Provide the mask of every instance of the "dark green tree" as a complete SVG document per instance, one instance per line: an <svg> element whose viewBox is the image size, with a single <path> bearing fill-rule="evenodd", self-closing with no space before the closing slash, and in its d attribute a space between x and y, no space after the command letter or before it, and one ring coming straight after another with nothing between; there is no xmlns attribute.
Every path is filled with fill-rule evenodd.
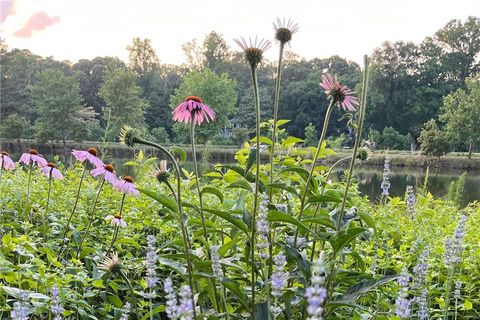
<svg viewBox="0 0 480 320"><path fill-rule="evenodd" d="M82 140L88 133L87 131L88 123L94 121L94 113L92 109L84 106L80 92L78 79L74 76L66 75L60 71L53 69L42 71L38 76L38 82L34 85L28 88L38 116L34 124L35 136L38 140L43 141L55 140L62 141L64 148L64 152L66 155L66 141L70 139L73 140Z"/></svg>
<svg viewBox="0 0 480 320"><path fill-rule="evenodd" d="M439 157L445 154L449 149L449 144L447 139L444 133L439 129L435 120L433 119L425 123L421 131L420 137L418 139L421 145L421 149L422 153L428 156L434 156Z"/></svg>
<svg viewBox="0 0 480 320"><path fill-rule="evenodd" d="M108 139L112 140L117 138L121 128L126 125L142 129L146 129L144 114L145 110L148 106L148 102L141 97L142 89L136 83L137 79L135 74L131 70L113 65L109 65L107 69L102 86L99 91L99 96L105 101L106 105L104 109L105 118L107 122Z"/></svg>
<svg viewBox="0 0 480 320"><path fill-rule="evenodd" d="M151 44L151 39L141 39L137 37L133 39L132 44L127 46L127 49L129 53L129 67L133 69L138 76L142 76L158 67L159 65L159 59L156 53Z"/></svg>

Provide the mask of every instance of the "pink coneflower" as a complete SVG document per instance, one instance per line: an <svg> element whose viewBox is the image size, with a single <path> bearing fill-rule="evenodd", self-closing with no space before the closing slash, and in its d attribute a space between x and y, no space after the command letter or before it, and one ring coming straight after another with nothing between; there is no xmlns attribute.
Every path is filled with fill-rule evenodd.
<svg viewBox="0 0 480 320"><path fill-rule="evenodd" d="M172 113L174 121L186 123L192 123L192 122L196 125L202 124L205 120L208 122L215 119L215 112L207 105L203 103L202 99L196 96L187 96L184 101L176 107Z"/></svg>
<svg viewBox="0 0 480 320"><path fill-rule="evenodd" d="M13 160L10 158L8 153L4 151L3 150L0 154L0 171L2 168L7 171L12 170L13 170L15 166Z"/></svg>
<svg viewBox="0 0 480 320"><path fill-rule="evenodd" d="M135 185L133 182L133 178L129 176L124 176L123 180L119 180L115 186L117 190L121 191L125 194L131 194L135 197L139 195L139 191L137 190Z"/></svg>
<svg viewBox="0 0 480 320"><path fill-rule="evenodd" d="M97 167L97 168L90 171L90 172L93 177L97 177L99 175L104 175L104 179L109 182L112 186L116 186L118 182L118 180L115 174L113 166L110 164L106 164L101 167Z"/></svg>
<svg viewBox="0 0 480 320"><path fill-rule="evenodd" d="M97 150L94 148L90 148L86 151L74 150L73 149L72 154L76 159L78 161L85 162L83 161L88 160L91 164L97 168L101 168L105 165L104 164L97 156Z"/></svg>
<svg viewBox="0 0 480 320"><path fill-rule="evenodd" d="M109 222L112 224L112 225L125 228L127 225L125 221L119 213L118 213L114 215L109 215L104 219Z"/></svg>
<svg viewBox="0 0 480 320"><path fill-rule="evenodd" d="M47 161L40 155L39 155L37 151L33 149L32 149L27 153L23 153L19 161L24 164L29 165L32 161L32 163L36 163L39 167L44 167L47 165Z"/></svg>
<svg viewBox="0 0 480 320"><path fill-rule="evenodd" d="M340 107L346 111L350 111L354 112L359 104L356 97L352 95L356 93L346 86L342 86L332 75L328 74L322 76L322 81L320 85L324 90L329 99L333 101L333 103L338 103Z"/></svg>
<svg viewBox="0 0 480 320"><path fill-rule="evenodd" d="M47 177L50 177L50 173L52 177L56 179L63 179L63 176L58 169L57 169L55 164L53 163L48 163L46 166L40 169L43 175Z"/></svg>

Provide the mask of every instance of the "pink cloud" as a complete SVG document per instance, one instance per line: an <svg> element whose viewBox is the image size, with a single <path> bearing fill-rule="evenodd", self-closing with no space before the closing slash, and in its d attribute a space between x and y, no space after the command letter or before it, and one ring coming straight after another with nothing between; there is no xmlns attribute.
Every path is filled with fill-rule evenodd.
<svg viewBox="0 0 480 320"><path fill-rule="evenodd" d="M7 18L9 16L15 13L15 1L13 0L0 0L0 22L4 22Z"/></svg>
<svg viewBox="0 0 480 320"><path fill-rule="evenodd" d="M42 11L37 12L30 17L22 28L13 34L18 37L27 38L31 37L32 33L35 31L39 31L44 29L60 21L60 17L56 16L50 17L46 12Z"/></svg>

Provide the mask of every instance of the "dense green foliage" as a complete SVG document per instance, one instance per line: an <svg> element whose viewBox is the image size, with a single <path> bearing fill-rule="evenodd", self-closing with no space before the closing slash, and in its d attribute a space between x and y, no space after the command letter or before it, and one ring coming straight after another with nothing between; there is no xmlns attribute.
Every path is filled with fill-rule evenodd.
<svg viewBox="0 0 480 320"><path fill-rule="evenodd" d="M117 119L127 119L131 112L131 108L144 110L145 131L163 127L172 141L186 141L185 131L174 131L170 117L161 116L171 109L171 97L192 72L210 70L220 77L225 73L235 82L236 100L233 105L241 112L226 115L227 128L223 135L230 138L212 139L213 142L236 143L244 139L234 139L248 132L252 138L253 121L249 115L254 111L251 92L250 73L239 52L232 49L218 32L211 32L199 44L194 40L183 46L187 62L179 67L162 64L149 39L135 38L128 47L129 57L128 67L115 57L98 57L91 60L83 59L76 63L62 62L37 56L26 50L13 49L9 50L2 44L1 60L2 74L1 98L2 102L1 117L3 122L14 113L17 129L23 116L31 127L37 122L39 115L33 111L36 103L27 88L41 81L40 75L43 70L54 69L70 77L75 73L80 86L81 104L94 109L100 126L88 126L88 139L112 138L114 132L110 130ZM480 18L470 17L464 21L452 20L434 34L418 44L407 42L386 42L371 54L372 66L370 81L370 107L367 111L365 127L382 132L387 128L392 128L404 137L410 133L411 141L404 143L395 138L392 143L388 140L382 148L397 149L410 149L410 143L416 143L424 123L433 118L437 118L441 112L444 97L460 89L466 90L466 78L475 76L479 71L478 55L480 51ZM287 51L284 60L285 68L281 84L282 92L279 117L292 120L287 130L289 134L304 138L304 128L311 122L320 130L327 103L326 99L319 94L318 82L322 73L327 72L338 75L343 83L353 88L358 85L360 74L359 65L337 56L307 60ZM275 62L263 61L259 70L260 97L262 104L262 120L267 120L273 107ZM123 82L128 78L130 91L124 92L118 98L111 92L107 102L99 91L106 78L107 66L113 64L118 67L116 78L123 72ZM327 134L336 137L347 130L345 122L331 122ZM460 151L468 150L471 144L462 137L449 146ZM21 134L32 137L33 131L26 129ZM105 111L113 109L113 104L120 104L114 113ZM140 119L131 119L131 123L142 123ZM111 73L108 79L108 86L112 86Z"/></svg>

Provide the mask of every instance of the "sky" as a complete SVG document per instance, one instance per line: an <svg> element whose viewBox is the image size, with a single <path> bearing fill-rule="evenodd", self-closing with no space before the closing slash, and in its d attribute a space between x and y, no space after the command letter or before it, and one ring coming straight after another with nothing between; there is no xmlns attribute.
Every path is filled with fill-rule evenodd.
<svg viewBox="0 0 480 320"><path fill-rule="evenodd" d="M273 40L272 23L276 17L291 19L299 24L300 30L293 37L290 50L307 59L328 57L335 54L360 63L364 54L369 54L385 41L412 41L418 43L434 33L452 19L464 20L470 15L480 16L480 0L257 0L17 0L0 0L0 33L10 48L28 49L34 53L43 56L52 56L56 59L75 62L83 58L91 59L97 56L117 56L124 60L128 58L126 47L134 37L149 38L162 63L179 64L185 61L181 45L193 39L202 42L206 34L214 30L222 35L230 47L237 49L234 38L253 36ZM276 56L276 50L270 49L265 55L273 61Z"/></svg>

